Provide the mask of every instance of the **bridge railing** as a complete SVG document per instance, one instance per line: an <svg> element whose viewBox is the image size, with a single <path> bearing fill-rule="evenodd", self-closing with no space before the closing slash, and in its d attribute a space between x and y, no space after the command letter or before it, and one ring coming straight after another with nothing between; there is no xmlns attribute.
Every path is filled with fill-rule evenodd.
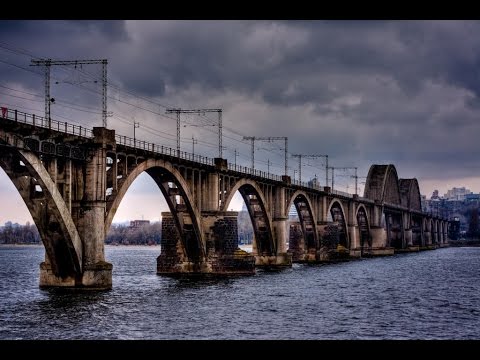
<svg viewBox="0 0 480 360"><path fill-rule="evenodd" d="M348 197L353 197L353 195L347 192L336 190L331 190L331 193L341 196Z"/></svg>
<svg viewBox="0 0 480 360"><path fill-rule="evenodd" d="M208 165L214 165L214 160L211 158L182 151L161 145L156 144L141 140L134 139L120 134L116 134L115 136L117 144L127 146L134 149L138 149L152 152L170 156L179 157L179 158Z"/></svg>
<svg viewBox="0 0 480 360"><path fill-rule="evenodd" d="M49 120L34 114L30 114L17 110L2 108L2 117L6 119L39 127L53 130L68 134L89 138L93 138L93 131L88 128L72 124L51 119ZM214 165L214 159L178 150L169 147L131 138L120 134L115 134L116 144L127 146L134 149L138 149L175 157L207 165ZM252 175L276 181L282 181L282 176L251 168L228 163L228 169L239 173ZM293 180L291 184L295 185L318 190L324 190L324 187L314 183L304 182L297 180ZM354 196L346 192L335 190L330 191L334 194L349 197Z"/></svg>
<svg viewBox="0 0 480 360"><path fill-rule="evenodd" d="M27 113L14 109L2 108L1 116L6 119L21 123L27 124L60 132L67 134L89 138L93 137L93 130L82 126L56 120L51 119L49 120L37 115ZM155 144L140 140L135 139L117 134L116 137L117 144L129 146L135 148L173 156L177 156L183 159L209 165L214 165L214 160L210 158L181 151L178 154L176 149Z"/></svg>
<svg viewBox="0 0 480 360"><path fill-rule="evenodd" d="M234 171L245 174L247 174L261 177L276 181L282 181L282 176L259 170L250 168L248 167L228 163L228 169Z"/></svg>
<svg viewBox="0 0 480 360"><path fill-rule="evenodd" d="M9 120L12 120L16 122L23 123L43 128L59 131L67 134L90 138L93 136L92 130L88 128L64 122L51 119L49 120L44 117L39 116L19 111L15 109L6 109L6 111L2 110L2 117Z"/></svg>

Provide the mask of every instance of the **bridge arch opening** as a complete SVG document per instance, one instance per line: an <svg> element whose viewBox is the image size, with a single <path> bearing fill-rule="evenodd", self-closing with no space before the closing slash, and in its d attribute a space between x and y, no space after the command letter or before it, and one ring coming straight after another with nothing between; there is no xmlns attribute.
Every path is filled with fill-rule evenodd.
<svg viewBox="0 0 480 360"><path fill-rule="evenodd" d="M252 253L253 249L255 234L252 221L246 203L243 198L240 192L237 190L234 194L228 206L229 211L234 211L238 212L237 221L237 226L238 246L243 250Z"/></svg>
<svg viewBox="0 0 480 360"><path fill-rule="evenodd" d="M153 208L149 211L157 211L157 218L161 217L161 252L157 269L159 273L163 273L160 259L169 259L178 258L179 262L193 263L197 267L205 258L205 246L199 224L200 216L196 210L186 182L175 168L171 164L150 159L146 161L141 160L132 165L133 158L125 157L119 160L128 162L121 167L123 174L117 177L117 188L113 189L111 195L107 195L107 210L106 229L108 229L124 197L137 179L143 184L149 178L148 183L160 191L163 196L158 197L157 201L147 196L142 202L142 206L149 204ZM166 268L170 268L165 264Z"/></svg>
<svg viewBox="0 0 480 360"><path fill-rule="evenodd" d="M338 200L334 200L331 204L329 210L327 214L327 220L328 224L325 229L324 239L331 245L335 245L343 247L347 249L349 248L349 244L345 216L343 208L341 204Z"/></svg>
<svg viewBox="0 0 480 360"><path fill-rule="evenodd" d="M403 217L401 212L390 210L384 210L385 218L385 224L387 235L387 242L388 246L396 249L400 249L404 248L404 236Z"/></svg>
<svg viewBox="0 0 480 360"><path fill-rule="evenodd" d="M31 214L17 189L2 167L0 167L0 197L5 204L9 204L9 206L0 206L0 226L3 226L7 222L22 224L31 223L29 224L34 224Z"/></svg>
<svg viewBox="0 0 480 360"><path fill-rule="evenodd" d="M252 249L252 254L260 256L270 256L276 254L276 247L273 239L271 227L271 220L266 209L265 200L261 191L257 184L251 180L243 179L235 184L230 190L229 194L226 198L223 208L225 210L230 209L233 198L239 199L237 192L238 192L243 200L244 204L249 216L253 230Z"/></svg>
<svg viewBox="0 0 480 360"><path fill-rule="evenodd" d="M366 253L370 252L372 247L372 238L370 234L370 230L369 223L366 210L364 206L360 206L357 212L357 222L359 231L360 247L362 257Z"/></svg>
<svg viewBox="0 0 480 360"><path fill-rule="evenodd" d="M13 185L12 193L19 194L24 206L17 204L19 209L27 209L31 219L37 229L45 249L45 262L41 264L42 268L52 272L56 276L62 278L75 278L82 270L82 263L83 251L81 241L72 220L67 213L67 205L63 199L60 186L51 179L49 171L58 171L63 161L50 156L37 154L31 151L8 148L2 148L0 155L0 167L4 176L10 180L5 182ZM13 209L9 207L10 216Z"/></svg>
<svg viewBox="0 0 480 360"><path fill-rule="evenodd" d="M318 233L316 226L315 217L312 209L312 205L305 193L301 191L297 191L292 196L287 205L287 245L286 247L288 252L292 254L292 260L303 260L306 256L315 257L316 253L319 248Z"/></svg>
<svg viewBox="0 0 480 360"><path fill-rule="evenodd" d="M131 185L125 194L118 208L105 238L105 244L110 245L156 245L160 246L161 232L161 211L168 211L168 206L164 197L157 185L148 174L142 172Z"/></svg>

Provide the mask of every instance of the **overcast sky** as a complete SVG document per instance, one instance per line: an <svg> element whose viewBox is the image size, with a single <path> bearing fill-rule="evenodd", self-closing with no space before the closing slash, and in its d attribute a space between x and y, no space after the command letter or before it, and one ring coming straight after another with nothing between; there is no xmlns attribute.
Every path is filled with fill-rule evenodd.
<svg viewBox="0 0 480 360"><path fill-rule="evenodd" d="M478 136L480 132L480 22L476 21L0 21L0 105L44 115L44 85L42 68L29 66L32 57L60 60L108 59L108 110L113 112L107 126L124 135L133 136L133 121L139 122L136 137L175 148L176 123L173 117L165 114L166 107L179 107L187 109L223 108L224 157L234 163L237 150L236 164L250 166L250 144L242 140L243 136L288 136L289 154L328 154L330 165L341 167L358 167L358 175L365 178L372 164L395 164L400 178L418 178L421 193L429 197L435 188L443 195L449 188L465 186L474 192L480 192L478 173L480 166ZM100 66L86 64L81 68L52 66L51 96L56 100L52 107L52 118L89 127L101 125L101 101ZM139 218L157 220L165 207L163 197L146 174L135 182L122 203L115 221ZM182 115L182 150L192 152L192 135L196 140L195 153L213 157L218 155L217 114L210 113L205 116ZM9 220L23 223L31 219L26 208L7 176L0 170L0 198L3 204L13 204L0 207L0 225ZM282 175L284 171L283 142L256 142L255 168ZM317 175L323 187L325 180L324 159L304 160L301 180L308 180ZM353 172L338 170L334 187L344 191L354 192ZM298 158L289 158L289 175L298 179Z"/></svg>

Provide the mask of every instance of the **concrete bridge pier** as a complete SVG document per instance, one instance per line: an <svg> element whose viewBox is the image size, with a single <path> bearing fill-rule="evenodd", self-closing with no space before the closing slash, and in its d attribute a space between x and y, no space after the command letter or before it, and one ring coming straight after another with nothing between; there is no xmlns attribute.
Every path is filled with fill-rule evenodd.
<svg viewBox="0 0 480 360"><path fill-rule="evenodd" d="M332 257L332 253L336 248L336 244L332 244L332 239L329 233L329 225L327 221L318 221L317 224L318 237L319 241L318 248L316 251L314 260L310 255L306 259L307 262L326 262L330 261Z"/></svg>
<svg viewBox="0 0 480 360"><path fill-rule="evenodd" d="M348 230L350 242L350 256L353 257L361 257L360 235L360 230L358 224L348 225Z"/></svg>
<svg viewBox="0 0 480 360"><path fill-rule="evenodd" d="M238 212L232 211L202 211L202 224L206 240L207 250L207 260L209 272L216 275L250 275L255 273L255 259L253 255L239 248L238 243Z"/></svg>
<svg viewBox="0 0 480 360"><path fill-rule="evenodd" d="M81 240L82 248L75 251L80 258L79 267L73 271L66 266L70 261L64 258L56 259L58 270L55 274L48 259L40 264L40 287L72 287L85 289L102 290L112 288L112 264L105 261L104 250L106 206L106 149L115 145L115 135L114 131L99 127L93 129L93 137L87 161L83 163L76 163L68 172L72 179L71 192L71 204L70 215L66 211L62 214L66 218L71 215L72 223L67 221L65 225L67 231L62 232L73 234ZM66 241L51 239L54 247L65 247ZM64 251L63 254L73 254L73 251Z"/></svg>
<svg viewBox="0 0 480 360"><path fill-rule="evenodd" d="M162 230L161 253L157 260L157 274L162 275L207 275L247 275L255 273L255 257L238 247L238 229L237 220L238 212L203 211L201 218L203 231L202 239L196 239L192 236L181 238L175 220L170 212L162 212ZM201 247L204 254L197 256L187 249L195 246L186 244L188 242L195 242Z"/></svg>
<svg viewBox="0 0 480 360"><path fill-rule="evenodd" d="M425 231L424 232L424 243L426 248L427 248L431 247L432 243L432 235L431 231L427 230Z"/></svg>
<svg viewBox="0 0 480 360"><path fill-rule="evenodd" d="M269 268L269 269L291 267L292 265L292 254L286 251L287 234L286 227L288 218L279 217L273 221L273 239L275 246L273 254L259 254L257 249L255 253L255 266Z"/></svg>
<svg viewBox="0 0 480 360"><path fill-rule="evenodd" d="M273 255L255 255L255 266L260 268L271 269L279 269L293 266L292 265L292 254L286 252Z"/></svg>
<svg viewBox="0 0 480 360"><path fill-rule="evenodd" d="M302 262L306 259L305 246L305 241L302 230L300 222L290 223L289 236L289 247L288 251L292 256L292 262Z"/></svg>

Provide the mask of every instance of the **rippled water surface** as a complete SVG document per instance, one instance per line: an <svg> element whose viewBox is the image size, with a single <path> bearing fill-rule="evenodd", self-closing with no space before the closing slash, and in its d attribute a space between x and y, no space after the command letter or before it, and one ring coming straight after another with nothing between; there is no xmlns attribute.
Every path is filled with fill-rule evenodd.
<svg viewBox="0 0 480 360"><path fill-rule="evenodd" d="M279 272L258 272L255 276L225 279L201 280L181 280L158 276L155 272L159 247L106 247L106 259L113 263L113 290L104 292L60 292L38 289L39 265L45 254L42 246L0 246L0 339L480 339L480 248L447 248L431 251L326 265L294 265L292 269Z"/></svg>

